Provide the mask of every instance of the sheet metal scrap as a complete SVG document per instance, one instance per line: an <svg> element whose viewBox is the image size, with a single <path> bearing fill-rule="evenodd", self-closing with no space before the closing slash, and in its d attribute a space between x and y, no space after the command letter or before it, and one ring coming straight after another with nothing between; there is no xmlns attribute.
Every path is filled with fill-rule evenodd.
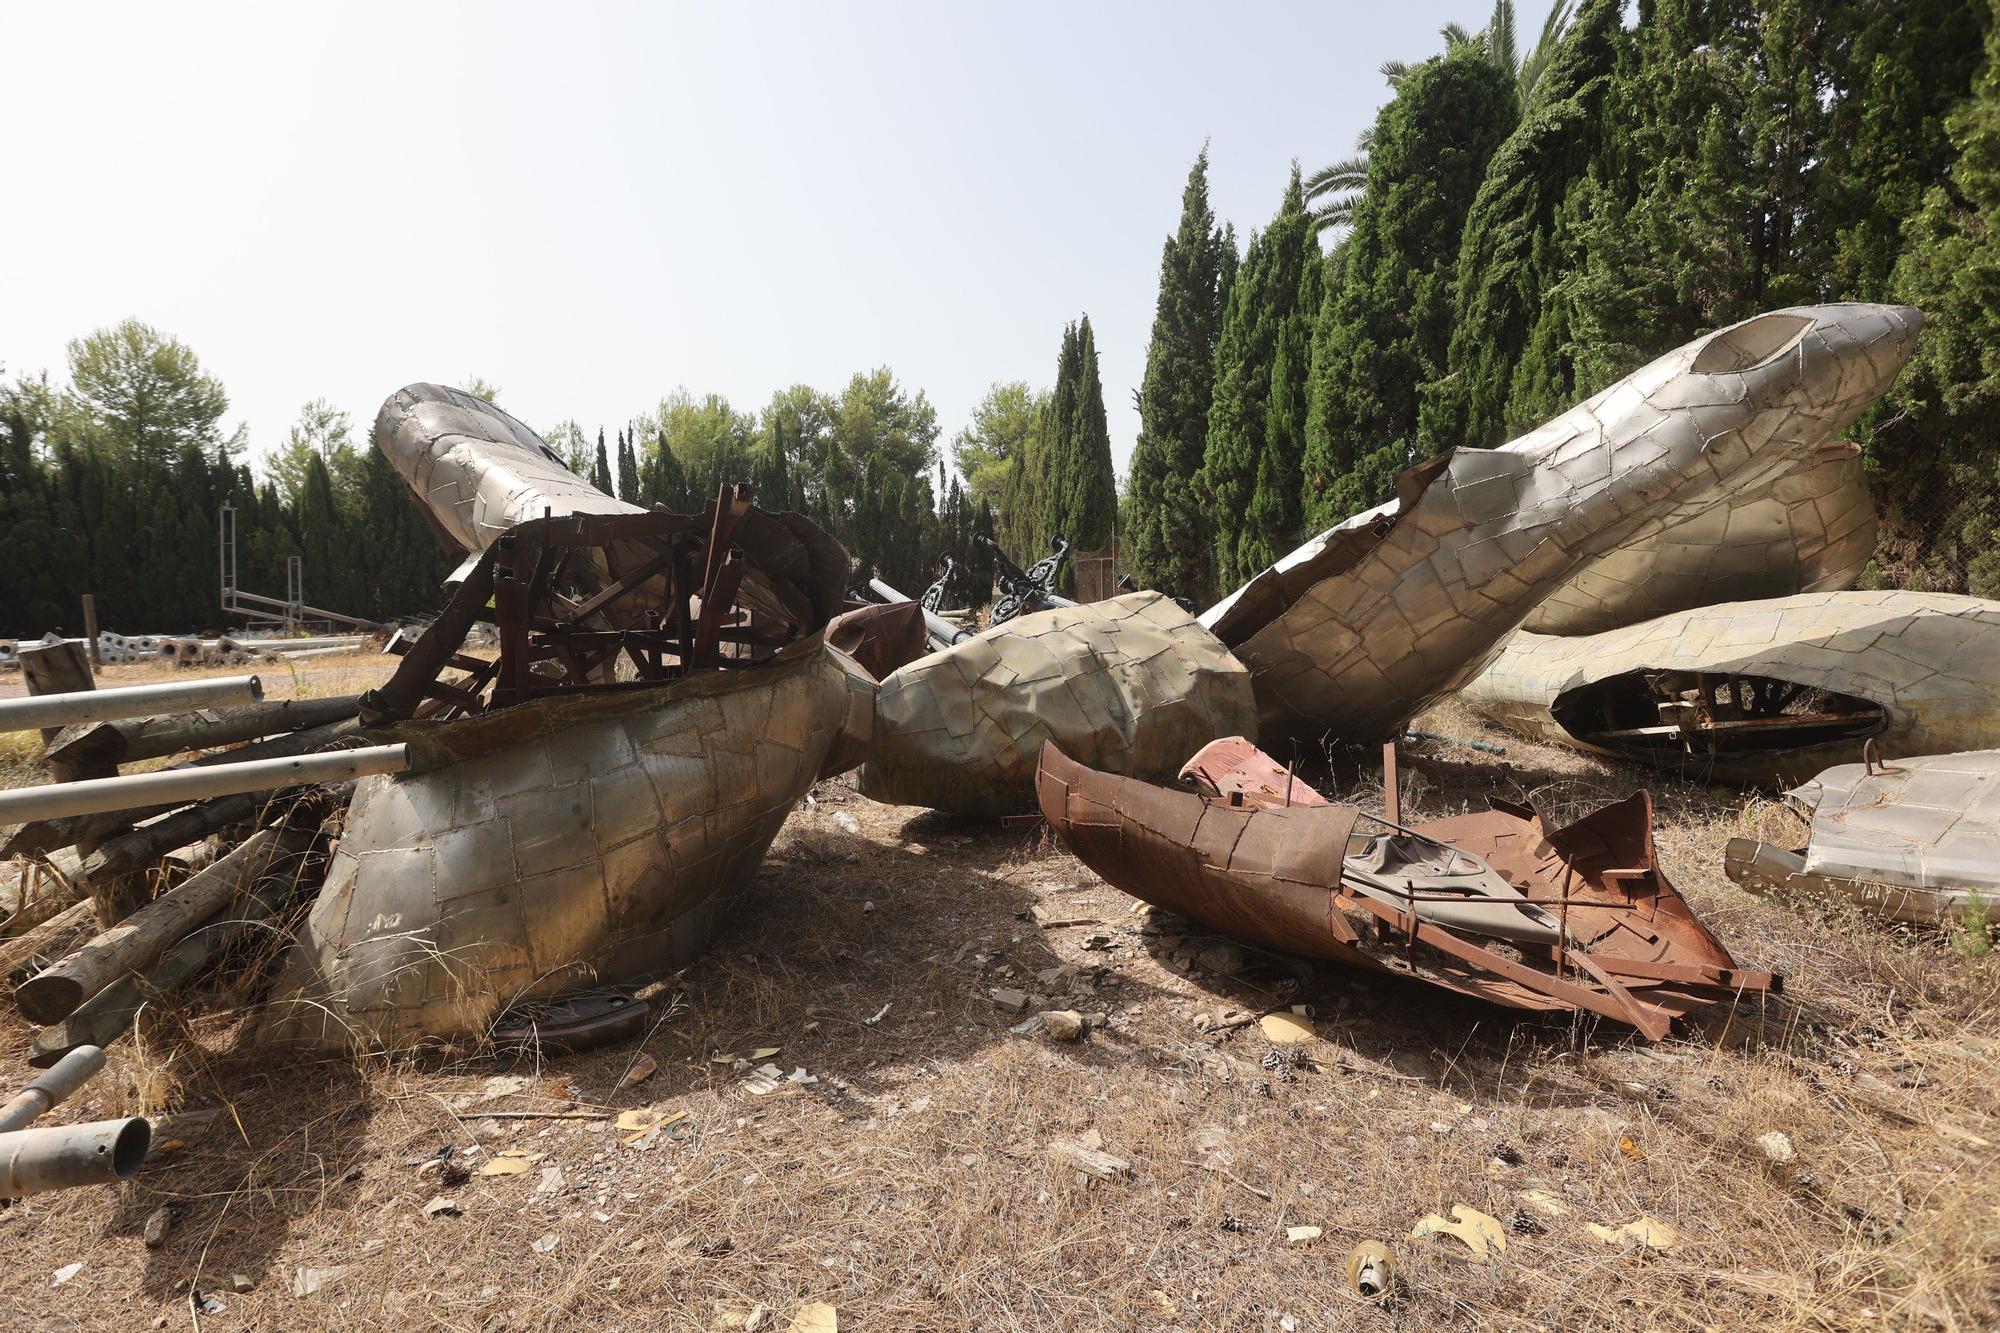
<svg viewBox="0 0 2000 1333"><path fill-rule="evenodd" d="M1930 925L1960 921L1977 900L1989 905L2000 900L2000 750L1911 757L1892 764L1850 764L1832 768L1787 794L1788 801L1811 821L1807 846L1794 851L1747 839L1732 839L1725 850L1725 870L1731 879L1756 893L1836 894L1891 920Z"/></svg>
<svg viewBox="0 0 2000 1333"><path fill-rule="evenodd" d="M1810 458L1888 388L1914 346L1922 316L1908 307L1857 304L1793 308L1772 312L1693 341L1501 450L1453 450L1400 476L1396 501L1349 519L1293 552L1201 617L1254 673L1265 740L1284 735L1378 739L1479 672L1509 632L1590 561L1676 526L1741 491L1759 492Z"/></svg>
<svg viewBox="0 0 2000 1333"><path fill-rule="evenodd" d="M1050 739L1112 771L1162 779L1171 777L1182 756L1215 737L1254 727L1254 705L1247 673L1225 648L1168 598L1151 592L1023 616L907 666L883 680L877 702L873 748L859 774L860 792L875 799L974 815L1001 816L1033 808L1035 754Z"/></svg>
<svg viewBox="0 0 2000 1333"><path fill-rule="evenodd" d="M1536 633L1562 635L1597 633L1699 606L1851 588L1875 553L1877 520L1858 445L1843 442L1826 445L1804 464L1755 493L1742 493L1656 535L1627 544L1589 564L1535 608L1523 627Z"/></svg>
<svg viewBox="0 0 2000 1333"><path fill-rule="evenodd" d="M1254 944L1417 979L1478 998L1527 1010L1586 1010L1630 1025L1657 1041L1676 1019L1747 991L1777 990L1779 977L1742 968L1700 923L1658 867L1651 838L1651 801L1643 791L1558 830L1527 809L1495 801L1493 810L1407 826L1373 818L1350 806L1330 804L1239 738L1188 766L1201 791L1173 790L1087 768L1048 744L1041 753L1037 784L1042 812L1073 852L1114 887Z"/></svg>
<svg viewBox="0 0 2000 1333"><path fill-rule="evenodd" d="M1517 633L1489 669L1460 693L1474 712L1537 739L1643 762L1693 763L1713 774L1753 781L1801 781L1832 762L1852 757L1868 738L1888 757L2000 745L2000 602L1947 594L1852 590L1699 608L1600 635L1562 638Z"/></svg>
<svg viewBox="0 0 2000 1333"><path fill-rule="evenodd" d="M826 637L829 645L847 654L878 680L932 651L923 604L904 601L891 603L852 603L827 626Z"/></svg>
<svg viewBox="0 0 2000 1333"><path fill-rule="evenodd" d="M755 510L747 487L726 487L702 515L606 511L590 502L488 534L452 599L384 686L364 697L365 718L381 733L407 742L416 761L409 775L358 783L339 846L262 1025L266 1038L324 1045L387 1044L481 1032L503 1009L596 985L635 983L682 965L705 947L720 905L752 875L787 814L818 777L858 763L872 725L874 679L822 640L851 565L844 549L803 517ZM463 652L466 632L491 607L500 652L491 662Z"/></svg>

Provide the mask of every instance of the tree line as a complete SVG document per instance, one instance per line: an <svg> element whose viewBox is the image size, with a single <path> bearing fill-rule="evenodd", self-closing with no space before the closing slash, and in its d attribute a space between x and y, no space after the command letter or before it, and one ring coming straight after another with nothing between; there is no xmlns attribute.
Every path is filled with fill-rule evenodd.
<svg viewBox="0 0 2000 1333"><path fill-rule="evenodd" d="M1877 582L2000 594L2000 416L2000 234L2000 54L1991 0L1642 0L1629 27L1624 0L1560 0L1531 50L1518 51L1512 0L1500 0L1483 31L1445 28L1443 49L1422 62L1385 65L1390 95L1351 155L1304 178L1295 166L1273 219L1242 247L1209 207L1205 150L1188 174L1178 229L1166 240L1122 521L1131 571L1139 583L1205 600L1241 582L1310 534L1390 497L1399 471L1452 446L1496 447L1699 333L1778 306L1838 300L1906 301L1929 315L1920 351L1893 393L1857 426L1884 519Z"/></svg>
<svg viewBox="0 0 2000 1333"><path fill-rule="evenodd" d="M236 508L238 587L272 597L285 594L287 558L302 556L306 602L348 614L385 621L434 611L455 561L431 535L399 475L342 410L321 399L306 405L285 439L253 470L244 432L222 433L228 393L184 342L134 320L71 342L67 384L53 383L46 372L0 382L0 634L33 638L51 630L80 633L80 596L94 594L100 627L133 634L214 630L226 625L219 599L219 509ZM920 595L951 556L955 570L947 604L978 607L991 599L992 551L976 539L998 530L994 496L971 491L945 467L935 412L922 392L907 390L887 368L857 374L837 392L800 385L778 391L760 414L737 410L723 397L677 391L611 433L560 421L544 435L570 466L605 491L635 503L697 512L723 481L753 481L764 507L805 512L843 542L857 559L857 581L876 574L912 596ZM476 379L465 388L493 401L500 391ZM1109 490L1108 438L1104 443L1104 490Z"/></svg>

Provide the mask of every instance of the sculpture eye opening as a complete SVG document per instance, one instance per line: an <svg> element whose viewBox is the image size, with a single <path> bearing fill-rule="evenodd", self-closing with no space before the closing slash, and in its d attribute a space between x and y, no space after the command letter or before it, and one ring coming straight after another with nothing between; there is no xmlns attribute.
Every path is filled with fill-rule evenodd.
<svg viewBox="0 0 2000 1333"><path fill-rule="evenodd" d="M1714 334L1694 359L1691 368L1695 373L1706 374L1747 371L1772 360L1789 349L1815 322L1810 316L1776 311Z"/></svg>

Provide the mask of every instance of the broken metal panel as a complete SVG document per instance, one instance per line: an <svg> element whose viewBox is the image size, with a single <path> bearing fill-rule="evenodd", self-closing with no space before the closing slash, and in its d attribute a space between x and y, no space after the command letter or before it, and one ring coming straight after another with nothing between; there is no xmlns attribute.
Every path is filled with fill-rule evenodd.
<svg viewBox="0 0 2000 1333"><path fill-rule="evenodd" d="M1354 740L1380 737L1476 675L1538 604L1599 556L1650 540L1740 493L1760 493L1813 457L1888 388L1913 349L1922 315L1907 307L1855 304L1779 310L1697 339L1498 451L1459 449L1419 464L1397 479L1398 499L1339 524L1288 555L1201 616L1254 673L1265 737L1332 733Z"/></svg>
<svg viewBox="0 0 2000 1333"><path fill-rule="evenodd" d="M1169 781L1184 756L1217 736L1254 730L1255 714L1248 673L1222 645L1168 598L1148 591L1082 607L1060 608L1024 616L906 666L883 681L878 696L873 749L858 778L861 793L887 803L921 805L962 814L1001 816L1033 808L1036 753L1050 740L1110 771Z"/></svg>
<svg viewBox="0 0 2000 1333"><path fill-rule="evenodd" d="M917 602L903 601L892 603L861 603L839 614L826 628L827 643L846 654L879 680L932 651L924 606Z"/></svg>
<svg viewBox="0 0 2000 1333"><path fill-rule="evenodd" d="M1806 847L1791 851L1746 838L1729 841L1724 868L1731 879L1758 893L1836 894L1891 920L1933 925L1961 919L1976 899L1989 904L2000 898L2000 750L1909 757L1892 764L1848 764L1831 768L1787 794L1787 800L1810 821Z"/></svg>
<svg viewBox="0 0 2000 1333"><path fill-rule="evenodd" d="M1650 799L1643 792L1557 830L1530 811L1497 803L1492 810L1404 827L1375 819L1353 807L1272 796L1274 761L1256 751L1210 754L1194 778L1215 791L1178 791L1094 770L1070 759L1051 743L1039 757L1038 794L1043 813L1071 850L1106 881L1144 900L1258 945L1419 980L1490 1001L1528 1010L1582 1009L1632 1025L1653 1040L1666 1035L1675 1019L1747 991L1779 988L1773 974L1739 968L1664 878L1652 847Z"/></svg>
<svg viewBox="0 0 2000 1333"><path fill-rule="evenodd" d="M1875 553L1877 520L1858 445L1834 442L1760 491L1734 493L1725 501L1651 537L1630 542L1588 564L1535 608L1523 627L1535 633L1561 635L1594 634L1694 607L1851 588Z"/></svg>
<svg viewBox="0 0 2000 1333"><path fill-rule="evenodd" d="M421 758L421 772L360 782L326 880L273 996L264 1035L325 1046L383 1044L477 1033L510 1005L601 984L633 984L680 967L705 949L720 905L747 883L784 820L840 744L855 685L847 668L813 635L753 670L709 671L641 690L543 698L453 722L407 722L393 729Z"/></svg>
<svg viewBox="0 0 2000 1333"><path fill-rule="evenodd" d="M1538 740L1644 762L1694 763L1715 774L1751 780L1798 781L1852 754L1869 737L1888 757L2000 745L2000 602L1949 594L1888 591L1822 593L1696 609L1594 636L1556 637L1519 633L1507 641L1498 659L1459 695L1474 712Z"/></svg>
<svg viewBox="0 0 2000 1333"><path fill-rule="evenodd" d="M460 390L427 383L411 384L390 397L379 411L373 430L374 443L395 467L436 529L461 551L483 552L500 534L522 522L545 515L640 513L643 507L609 497L566 467L553 450L530 428L492 404Z"/></svg>

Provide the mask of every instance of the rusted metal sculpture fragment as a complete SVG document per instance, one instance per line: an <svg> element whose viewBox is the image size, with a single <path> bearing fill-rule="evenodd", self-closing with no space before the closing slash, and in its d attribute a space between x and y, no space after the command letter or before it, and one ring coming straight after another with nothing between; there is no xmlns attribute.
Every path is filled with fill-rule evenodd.
<svg viewBox="0 0 2000 1333"><path fill-rule="evenodd" d="M1654 538L1740 493L1760 493L1813 457L1889 387L1913 348L1922 316L1908 307L1855 304L1779 310L1697 339L1500 450L1454 450L1403 473L1395 501L1349 519L1293 552L1203 615L1202 619L1253 671L1266 741L1283 734L1377 739L1475 676L1536 606L1600 556Z"/></svg>
<svg viewBox="0 0 2000 1333"><path fill-rule="evenodd" d="M1248 674L1226 649L1170 600L1156 593L1137 593L1084 607L1062 608L1024 616L906 666L883 680L877 700L873 746L858 776L861 793L888 803L921 805L956 813L998 816L1033 808L1036 754L1049 739L1109 770L1160 779L1171 777L1183 756L1211 739L1255 726Z"/></svg>
<svg viewBox="0 0 2000 1333"><path fill-rule="evenodd" d="M1536 633L1556 635L1593 634L1699 606L1851 588L1876 550L1877 520L1858 445L1840 442L1826 445L1796 469L1754 493L1739 492L1690 519L1619 548L1584 567L1533 610L1523 628Z"/></svg>
<svg viewBox="0 0 2000 1333"><path fill-rule="evenodd" d="M1660 870L1651 839L1651 801L1643 791L1558 830L1527 809L1496 801L1490 811L1410 825L1374 818L1351 806L1333 805L1238 739L1188 765L1200 791L1175 790L1086 768L1049 744L1041 753L1036 787L1043 813L1072 851L1103 878L1126 892L1254 944L1402 976L1524 1010L1586 1010L1630 1025L1657 1041L1676 1019L1744 992L1779 988L1772 973L1741 969L1689 909Z"/></svg>
<svg viewBox="0 0 2000 1333"><path fill-rule="evenodd" d="M1742 838L1729 841L1724 868L1731 879L1756 893L1836 895L1891 920L1930 925L1960 921L1974 905L2000 903L2000 750L1911 757L1892 764L1849 764L1832 768L1787 794L1787 800L1811 822L1807 845L1797 851Z"/></svg>
<svg viewBox="0 0 2000 1333"><path fill-rule="evenodd" d="M990 549L996 562L996 580L1003 595L994 603L990 617L990 625L999 625L1020 615L1058 608L1076 606L1076 602L1057 593L1056 589L1061 570L1070 553L1070 544L1060 535L1051 539L1052 554L1034 563L1025 571L1014 563L996 541L982 534L974 538Z"/></svg>
<svg viewBox="0 0 2000 1333"><path fill-rule="evenodd" d="M478 549L453 597L385 685L362 698L363 720L410 749L412 773L359 782L322 890L283 972L263 1030L268 1037L326 1045L385 1044L479 1032L506 1008L598 985L635 983L683 964L705 947L719 908L752 874L789 811L817 778L859 762L873 719L874 679L823 641L851 566L845 550L805 518L754 509L748 487L726 487L700 516L610 508L568 487L534 441L489 425L483 404L446 392L442 403L404 391L386 407L377 440L392 453L414 438L432 461L423 476L442 525ZM489 615L498 628L498 655L489 660L466 651L466 631ZM491 521L526 507L543 514L494 532ZM488 450L472 432L494 429Z"/></svg>
<svg viewBox="0 0 2000 1333"><path fill-rule="evenodd" d="M1638 761L1696 765L1706 772L1753 781L1801 781L1831 763L1853 756L1868 738L1888 757L2000 745L2000 602L1948 594L1851 590L1700 608L1598 635L1562 638L1520 633L1510 638L1497 660L1459 696L1478 714L1537 739Z"/></svg>
<svg viewBox="0 0 2000 1333"><path fill-rule="evenodd" d="M826 637L829 645L847 654L879 681L905 665L933 651L925 615L925 608L918 602L904 601L889 603L853 603L827 626Z"/></svg>

